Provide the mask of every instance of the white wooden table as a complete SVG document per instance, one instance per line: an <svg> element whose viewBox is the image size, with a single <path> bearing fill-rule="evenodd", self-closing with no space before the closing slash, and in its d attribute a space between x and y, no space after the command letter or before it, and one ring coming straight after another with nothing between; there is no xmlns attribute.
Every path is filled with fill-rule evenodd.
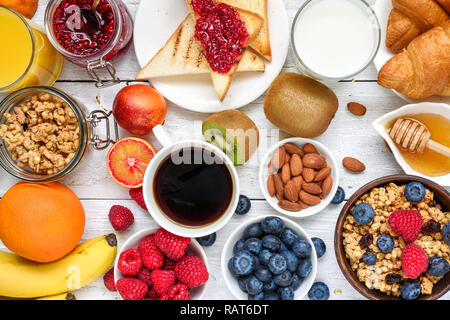
<svg viewBox="0 0 450 320"><path fill-rule="evenodd" d="M347 81L331 84L331 88L339 98L339 110L327 131L316 139L329 147L339 164L344 156L354 156L366 164L367 170L361 174L351 174L341 168L341 179L339 183L345 190L348 197L362 185L376 178L391 174L402 173L401 169L387 150L382 139L371 126L371 122L380 116L401 106L407 104L392 92L377 85L375 67L371 65L353 81ZM117 204L123 205L131 209L135 216L135 223L125 232L117 233L119 245L137 230L157 225L150 215L139 207L128 195L128 190L111 181L106 168L106 151L90 151L76 171L61 181L73 190L81 200L86 212L86 227L82 240L114 231L108 220L108 213L111 206ZM209 264L210 279L205 297L209 299L225 300L234 298L226 286L220 271L220 255L225 241L234 228L250 217L266 214L277 214L265 201L258 184L258 163L253 162L237 169L241 180L241 193L252 199L252 210L245 216L236 216L221 230L217 234L217 241L212 247L206 248ZM336 220L343 204L330 205L322 212L312 217L301 219L295 219L310 235L322 238L327 246L327 252L319 261L317 280L327 283L330 289L330 299L364 299L361 295L348 284L337 264L333 247L333 237ZM133 82L134 77L139 68L132 46L126 55L115 65L122 84L99 91L83 69L66 61L61 75L55 86L72 95L91 110L99 108L97 96L104 107L110 108L115 95L119 89ZM194 125L194 121L202 121L208 115L187 111L169 102L165 125L172 138L182 137L201 138L201 129ZM264 95L241 109L256 123L262 134L261 141L273 141L270 130L277 129L264 117L263 108ZM120 299L118 293L111 293L104 286L101 278L76 292L77 299ZM346 106L351 101L361 102L369 109L364 117L356 117L349 113ZM17 181L0 168L0 197ZM304 0L284 0L291 21ZM39 7L33 21L42 26L47 0L40 0ZM140 1L152 0L124 0L134 17ZM289 55L282 72L297 72L293 65L292 59ZM160 148L154 137L148 135L147 139L153 143L156 148ZM261 145L260 152L261 158L266 147ZM121 131L121 137L127 136L127 132ZM449 292L442 299L450 299ZM287 134L281 133L281 138L286 138ZM334 293L337 289L342 290L340 294ZM373 5L376 0L369 0ZM0 93L0 99L5 96Z"/></svg>

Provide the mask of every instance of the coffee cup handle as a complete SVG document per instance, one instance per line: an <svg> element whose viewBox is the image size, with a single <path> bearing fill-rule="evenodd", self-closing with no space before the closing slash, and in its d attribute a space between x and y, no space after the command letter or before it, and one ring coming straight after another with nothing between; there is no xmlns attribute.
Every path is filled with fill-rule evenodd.
<svg viewBox="0 0 450 320"><path fill-rule="evenodd" d="M153 134L154 134L156 138L163 147L166 147L172 144L172 142L170 138L169 138L162 125L158 125L153 128Z"/></svg>

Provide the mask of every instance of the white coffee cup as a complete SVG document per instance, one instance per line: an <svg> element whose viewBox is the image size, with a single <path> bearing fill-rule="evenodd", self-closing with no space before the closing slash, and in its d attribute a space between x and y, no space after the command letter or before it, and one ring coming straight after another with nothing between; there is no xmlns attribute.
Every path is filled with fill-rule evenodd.
<svg viewBox="0 0 450 320"><path fill-rule="evenodd" d="M153 128L153 132L156 137L163 147L153 158L147 168L144 176L143 185L143 191L144 201L150 214L159 225L168 231L181 236L195 238L211 234L222 228L232 217L236 209L239 199L239 181L237 173L233 163L222 150L211 144L200 140L188 140L172 143L161 125L159 125ZM169 217L159 206L155 198L154 191L154 178L161 164L165 160L175 152L185 148L197 148L206 150L215 156L216 161L218 160L226 166L230 174L232 182L232 196L227 208L220 218L206 225L194 226L180 224Z"/></svg>

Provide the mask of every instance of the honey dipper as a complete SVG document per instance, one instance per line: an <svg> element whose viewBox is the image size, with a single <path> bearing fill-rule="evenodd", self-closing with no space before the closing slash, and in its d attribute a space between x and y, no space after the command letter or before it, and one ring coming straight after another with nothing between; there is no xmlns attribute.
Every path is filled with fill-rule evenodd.
<svg viewBox="0 0 450 320"><path fill-rule="evenodd" d="M430 139L431 134L425 125L419 121L409 118L398 118L390 130L389 135L394 142L401 148L410 152L415 152L422 153L426 147L445 156L450 157L450 148L449 148Z"/></svg>

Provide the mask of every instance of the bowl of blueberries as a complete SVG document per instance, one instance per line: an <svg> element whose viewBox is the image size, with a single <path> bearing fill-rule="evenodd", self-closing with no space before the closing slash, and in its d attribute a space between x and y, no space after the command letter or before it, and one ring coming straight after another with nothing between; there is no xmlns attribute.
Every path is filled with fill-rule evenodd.
<svg viewBox="0 0 450 320"><path fill-rule="evenodd" d="M275 216L261 216L248 220L233 232L225 243L221 258L222 273L228 288L237 299L244 300L299 300L309 293L315 296L309 298L328 298L328 288L317 288L314 293L310 290L313 285L317 271L317 254L322 255L325 251L325 244L318 238L315 244L304 230L298 224L287 218Z"/></svg>

